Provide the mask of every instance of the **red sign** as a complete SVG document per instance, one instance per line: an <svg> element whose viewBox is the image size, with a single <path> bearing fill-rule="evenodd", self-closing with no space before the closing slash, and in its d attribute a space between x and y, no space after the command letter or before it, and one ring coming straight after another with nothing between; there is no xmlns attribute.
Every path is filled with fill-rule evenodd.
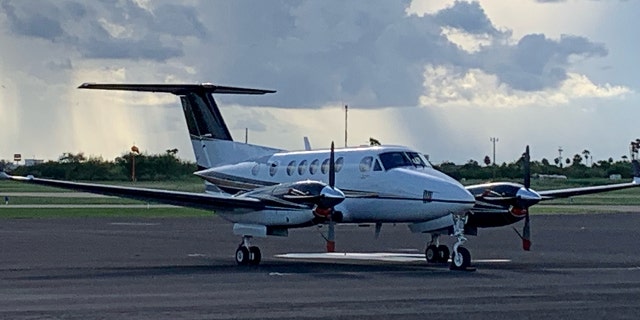
<svg viewBox="0 0 640 320"><path fill-rule="evenodd" d="M22 160L21 154L14 154L14 161L17 162L21 161L21 158Z"/></svg>

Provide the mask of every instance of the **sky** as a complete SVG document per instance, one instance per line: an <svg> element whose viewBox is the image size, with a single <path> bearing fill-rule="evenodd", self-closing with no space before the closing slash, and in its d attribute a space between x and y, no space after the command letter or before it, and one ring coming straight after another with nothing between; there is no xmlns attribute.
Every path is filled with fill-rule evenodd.
<svg viewBox="0 0 640 320"><path fill-rule="evenodd" d="M83 82L143 83L201 83L273 89L278 93L262 96L215 96L235 140L244 141L247 127L249 143L293 150L303 149L303 136L308 136L314 148L327 148L332 141L344 145L344 105L348 105L348 146L364 145L373 137L385 144L405 145L428 155L433 163L479 161L493 152L490 137L496 137L496 163L515 161L530 144L533 160L554 159L562 146L564 158L589 149L595 160L628 156L629 142L640 137L640 130L634 119L640 119L639 43L638 38L640 1L547 0L477 1L421 0L407 1L362 0L292 1L277 0L195 1L118 0L114 1L38 0L0 0L0 159L11 159L16 152L28 158L56 160L65 151L112 159L127 151L135 143L143 152L158 153L178 147L180 158L194 160L178 97L164 94L77 90Z"/></svg>

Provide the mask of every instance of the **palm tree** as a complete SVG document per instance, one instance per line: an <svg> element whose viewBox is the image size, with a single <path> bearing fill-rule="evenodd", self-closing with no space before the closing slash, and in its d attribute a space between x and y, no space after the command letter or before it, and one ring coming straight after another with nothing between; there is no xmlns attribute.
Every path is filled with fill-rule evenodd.
<svg viewBox="0 0 640 320"><path fill-rule="evenodd" d="M583 156L584 154L585 161L585 165L589 165L588 161L590 157L590 151L586 149L582 151ZM593 158L591 162L593 165Z"/></svg>

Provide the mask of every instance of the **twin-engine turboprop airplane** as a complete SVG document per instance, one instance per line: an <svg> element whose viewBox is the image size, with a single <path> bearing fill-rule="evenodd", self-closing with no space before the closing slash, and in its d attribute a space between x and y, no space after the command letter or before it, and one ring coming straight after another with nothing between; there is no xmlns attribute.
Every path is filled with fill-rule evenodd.
<svg viewBox="0 0 640 320"><path fill-rule="evenodd" d="M470 255L461 245L465 240L463 219L476 202L473 196L457 181L433 168L421 153L402 146L383 146L317 150L291 152L233 141L212 94L267 94L275 91L266 90L218 86L211 84L181 85L151 84L82 84L81 89L121 90L171 93L180 97L199 170L195 174L206 180L206 193L195 193L61 181L32 177L14 177L3 173L2 177L14 180L117 196L211 210L233 223L233 233L243 237L235 256L237 264L259 264L262 252L249 241L254 237L287 236L288 229L329 223L328 250L333 244L333 223L375 223L377 233L383 223L408 223L413 232L433 232L450 228L459 241L454 246L451 269L464 269L470 265ZM439 246L437 253L442 260L448 260L449 252L447 246Z"/></svg>

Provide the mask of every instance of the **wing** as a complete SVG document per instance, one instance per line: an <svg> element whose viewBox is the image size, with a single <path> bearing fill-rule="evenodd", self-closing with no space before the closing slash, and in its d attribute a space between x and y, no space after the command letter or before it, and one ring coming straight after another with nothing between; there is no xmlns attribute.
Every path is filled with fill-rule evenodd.
<svg viewBox="0 0 640 320"><path fill-rule="evenodd" d="M636 177L632 182L618 184L573 188L552 190L542 191L538 191L538 194L543 198L540 200L549 200L559 198L563 198L581 195L591 194L604 192L636 187L640 186L640 179Z"/></svg>
<svg viewBox="0 0 640 320"><path fill-rule="evenodd" d="M263 200L246 197L238 197L200 193L182 192L178 191L144 188L96 184L36 178L32 176L23 177L19 176L10 176L4 172L0 172L0 178L23 182L62 188L99 194L115 196L139 200L150 201L186 207L209 210L216 210L234 213L240 213L265 209L267 206Z"/></svg>

